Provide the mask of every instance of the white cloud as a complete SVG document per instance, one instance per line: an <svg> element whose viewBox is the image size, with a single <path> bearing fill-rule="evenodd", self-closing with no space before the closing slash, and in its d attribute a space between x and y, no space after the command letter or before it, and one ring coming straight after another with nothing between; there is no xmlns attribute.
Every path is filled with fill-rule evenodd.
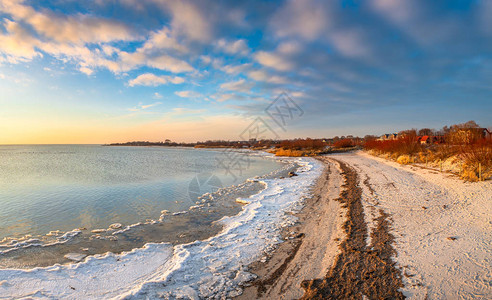
<svg viewBox="0 0 492 300"><path fill-rule="evenodd" d="M144 110L148 108L154 107L155 106L163 104L160 102L155 102L155 103L144 105L141 103L139 103L136 107L127 109L129 111L136 112Z"/></svg>
<svg viewBox="0 0 492 300"><path fill-rule="evenodd" d="M371 53L369 43L365 42L364 36L360 31L347 29L346 30L332 31L329 33L328 37L331 44L341 54L348 57L361 58L369 58Z"/></svg>
<svg viewBox="0 0 492 300"><path fill-rule="evenodd" d="M138 85L147 86L155 86L167 84L167 83L180 84L184 82L184 79L180 77L174 76L165 76L167 75L157 76L155 75L150 73L146 73L141 75L140 75L134 79L130 80L127 84L131 87Z"/></svg>
<svg viewBox="0 0 492 300"><path fill-rule="evenodd" d="M174 93L176 94L176 95L183 98L195 98L203 96L199 93L194 91L178 91Z"/></svg>
<svg viewBox="0 0 492 300"><path fill-rule="evenodd" d="M158 69L168 71L175 73L180 73L193 71L195 69L185 61L181 60L165 54L160 55L156 56L151 56L140 50L136 50L138 51L132 53L124 52L123 51L119 53L119 61L115 62L115 69L110 69L114 72L122 72L134 69L140 66L147 66Z"/></svg>
<svg viewBox="0 0 492 300"><path fill-rule="evenodd" d="M161 2L171 11L172 17L171 26L177 35L183 35L192 40L203 42L209 41L212 36L212 27L210 23L197 6L190 1L180 1L168 0Z"/></svg>
<svg viewBox="0 0 492 300"><path fill-rule="evenodd" d="M16 22L4 19L4 24L7 34L0 33L0 52L5 56L7 61L14 63L22 61L32 60L33 58L39 56L43 56L34 48L39 45L39 41L35 38L26 30Z"/></svg>
<svg viewBox="0 0 492 300"><path fill-rule="evenodd" d="M200 55L200 59L205 65L209 65L212 61L212 58L211 57L206 55L202 55L201 57Z"/></svg>
<svg viewBox="0 0 492 300"><path fill-rule="evenodd" d="M224 90L234 91L239 92L246 93L250 93L252 88L254 87L254 83L250 82L247 82L243 79L237 81L224 83L220 85L220 88Z"/></svg>
<svg viewBox="0 0 492 300"><path fill-rule="evenodd" d="M246 43L245 39L240 39L233 42L225 40L226 39L220 39L217 43L217 48L224 52L224 53L231 54L236 54L245 56L249 54L250 50Z"/></svg>
<svg viewBox="0 0 492 300"><path fill-rule="evenodd" d="M178 42L171 30L165 27L158 31L150 33L142 46L130 54L106 43L117 41L132 41L141 40L141 36L137 35L126 25L120 22L83 14L69 15L62 15L46 9L37 12L34 8L17 1L1 1L0 10L11 17L13 21L4 18L3 23L6 32L0 32L0 61L15 63L29 61L46 53L66 62L70 61L78 64L77 70L89 75L93 73L96 68L106 68L115 73L125 72L142 66L146 66L175 73L190 72L195 70L189 63L178 57L182 54L188 52L188 48ZM99 47L91 47L95 44Z"/></svg>
<svg viewBox="0 0 492 300"><path fill-rule="evenodd" d="M153 98L156 99L162 99L163 97L160 93L156 92L153 94Z"/></svg>
<svg viewBox="0 0 492 300"><path fill-rule="evenodd" d="M157 102L152 104L146 105L141 105L142 110L143 109L146 109L154 106L162 104L161 102Z"/></svg>
<svg viewBox="0 0 492 300"><path fill-rule="evenodd" d="M218 102L224 102L232 100L241 100L245 99L243 96L232 93L218 93L216 94L215 94L211 97L214 99Z"/></svg>
<svg viewBox="0 0 492 300"><path fill-rule="evenodd" d="M371 2L371 6L377 11L389 19L396 23L403 23L408 22L412 20L416 12L415 11L416 7L412 3L408 1L379 0L375 0Z"/></svg>
<svg viewBox="0 0 492 300"><path fill-rule="evenodd" d="M277 84L284 84L288 82L287 78L281 76L268 74L266 71L262 70L254 70L256 71L251 71L247 73L248 77L249 77L257 81L272 83Z"/></svg>
<svg viewBox="0 0 492 300"><path fill-rule="evenodd" d="M246 64L234 65L225 65L219 69L228 74L238 74L242 72L244 72L252 67L252 64L250 63L244 63Z"/></svg>
<svg viewBox="0 0 492 300"><path fill-rule="evenodd" d="M381 0L370 1L370 7L382 17L386 19L395 25L407 35L422 46L429 46L447 40L454 44L456 41L456 33L460 32L460 26L465 25L456 22L456 18L443 16L438 18L433 14L428 5L423 5L426 1L419 3L419 1L403 1Z"/></svg>
<svg viewBox="0 0 492 300"><path fill-rule="evenodd" d="M194 70L189 63L182 60L177 59L168 55L161 55L156 57L148 58L147 65L158 69L170 71L174 73L189 72Z"/></svg>
<svg viewBox="0 0 492 300"><path fill-rule="evenodd" d="M279 45L277 48L277 52L282 53L280 54L290 55L297 54L301 52L303 48L301 44L302 43L300 43L296 41L287 41L289 42L284 42L280 44Z"/></svg>
<svg viewBox="0 0 492 300"><path fill-rule="evenodd" d="M263 51L258 51L254 56L255 60L264 66L265 66L281 71L288 71L293 69L294 65L287 59L280 55Z"/></svg>
<svg viewBox="0 0 492 300"><path fill-rule="evenodd" d="M82 65L79 69L79 71L87 75L91 75L93 74L93 70L87 67L83 66Z"/></svg>
<svg viewBox="0 0 492 300"><path fill-rule="evenodd" d="M168 27L163 27L162 29L156 32L152 32L147 40L141 49L142 50L147 50L154 51L164 49L176 50L178 52L185 53L190 52L188 48L182 44L180 44L176 38L172 36L171 32Z"/></svg>
<svg viewBox="0 0 492 300"><path fill-rule="evenodd" d="M38 12L28 5L23 5L21 1L2 1L0 4L0 10L12 16L13 19L27 23L40 35L49 40L61 43L67 43L78 44L106 42L122 40L131 40L135 39L134 35L129 27L121 23L111 20L104 19L82 14L72 15L64 15L62 16L51 11L44 10L43 12Z"/></svg>
<svg viewBox="0 0 492 300"><path fill-rule="evenodd" d="M275 14L272 19L271 26L277 36L282 37L301 37L307 40L314 40L322 33L329 24L328 19L327 12L323 1L309 0L304 1L290 0L281 8Z"/></svg>

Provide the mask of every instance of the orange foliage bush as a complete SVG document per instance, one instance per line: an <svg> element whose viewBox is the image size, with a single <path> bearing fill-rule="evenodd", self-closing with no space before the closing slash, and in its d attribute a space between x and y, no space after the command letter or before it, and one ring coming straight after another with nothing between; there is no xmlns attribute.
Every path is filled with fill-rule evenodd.
<svg viewBox="0 0 492 300"><path fill-rule="evenodd" d="M354 145L353 141L350 139L342 139L335 142L334 142L333 146L336 148L346 148L353 147Z"/></svg>
<svg viewBox="0 0 492 300"><path fill-rule="evenodd" d="M365 141L364 148L368 150L374 150L378 152L385 153L395 154L399 156L400 155L412 155L422 151L423 148L421 144L416 141L414 137L408 136L410 137L405 137L393 140L387 140L383 141L373 140Z"/></svg>
<svg viewBox="0 0 492 300"><path fill-rule="evenodd" d="M308 138L306 139L284 140L278 145L277 146L278 148L287 149L297 150L308 149L323 149L326 145L322 140L318 139L312 139Z"/></svg>

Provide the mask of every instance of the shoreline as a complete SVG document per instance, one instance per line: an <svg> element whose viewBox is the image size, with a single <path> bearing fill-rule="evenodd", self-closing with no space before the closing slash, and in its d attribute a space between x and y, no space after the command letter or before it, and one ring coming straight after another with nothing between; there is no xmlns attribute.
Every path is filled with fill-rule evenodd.
<svg viewBox="0 0 492 300"><path fill-rule="evenodd" d="M361 298L365 295L386 298L404 298L398 290L402 285L400 272L394 268L395 263L391 260L394 253L392 246L392 237L388 232L388 222L384 213L380 218L379 225L373 235L371 244L366 245L367 235L367 226L365 222L357 173L344 162L325 157L318 157L324 164L325 170L317 182L311 198L305 202L305 207L296 215L300 218L298 223L283 230L284 242L280 244L276 250L267 257L250 265L250 270L259 277L246 285L243 294L235 299L271 299L279 296L283 299L318 299Z"/></svg>
<svg viewBox="0 0 492 300"><path fill-rule="evenodd" d="M271 251L279 241L278 234L282 227L294 223L296 218L286 212L299 209L303 199L307 194L310 187L320 173L320 164L312 159L292 159L300 165L297 176L280 179L260 179L266 184L267 188L249 198L250 204L244 206L239 214L223 218L217 222L225 226L219 234L205 240L179 245L149 243L143 248L130 251L119 255L110 253L90 257L81 263L23 270L9 269L0 270L0 294L7 297L46 296L57 298L75 298L79 297L110 298L140 297L147 295L151 297L181 297L190 298L203 297L232 297L240 294L239 284L251 279L251 275L244 266L258 259L261 253Z"/></svg>
<svg viewBox="0 0 492 300"><path fill-rule="evenodd" d="M490 201L490 182L468 184L411 166L401 166L361 152L297 159L301 166L298 175L290 178L264 179L266 189L244 200L245 205L239 214L223 218L217 222L225 226L219 234L204 240L178 245L148 243L142 248L116 255L111 253L89 257L84 263L27 270L0 270L0 294L12 297L43 296L74 298L81 297L110 298L176 298L295 299L387 297L399 299L480 298L491 294L492 290L486 279L492 275L488 269L477 262L490 260L487 249L491 238Z"/></svg>
<svg viewBox="0 0 492 300"><path fill-rule="evenodd" d="M455 178L413 166L404 166L359 151L354 153L335 154L321 157L321 160L330 161L327 168L338 164L343 172L345 183L340 183L341 189L339 199L320 194L322 182L337 181L332 171L322 176L317 183L313 196L298 215L300 222L283 230L284 242L278 245L277 249L249 266L250 270L259 277L244 285L244 293L236 299L272 299L340 299L388 298L395 299L483 299L492 294L490 280L492 273L487 264L491 259L490 244L492 237L492 204L492 182L467 183ZM331 239L317 236L320 226L312 222L321 214L326 220L337 221L323 212L329 204L318 202L323 197L330 202L340 201L344 227L336 233L327 232ZM332 255L328 265L318 259L319 255ZM312 266L324 267L325 273L319 274ZM313 244L317 241L323 241L321 246ZM303 274L304 280L299 279L297 274ZM309 249L302 249L307 244Z"/></svg>
<svg viewBox="0 0 492 300"><path fill-rule="evenodd" d="M302 280L324 276L332 266L339 252L338 247L344 238L342 226L347 211L335 199L339 197L340 190L343 180L340 168L336 165L329 164L319 158L323 164L324 170L311 191L311 197L305 200L303 208L294 215L299 219L291 226L283 228L281 235L283 242L279 244L276 250L263 256L261 260L255 262L248 266L250 271L259 277L245 284L243 294L235 299L268 299L275 298L281 295L285 299L298 299L305 293L301 287ZM320 252L319 249L327 249ZM309 256L309 260L304 259Z"/></svg>
<svg viewBox="0 0 492 300"><path fill-rule="evenodd" d="M77 228L64 232L55 229L44 235L20 238L6 237L0 247L0 263L1 269L22 269L26 270L37 267L49 267L57 264L68 265L94 255L103 255L107 252L118 254L141 248L147 243L170 243L174 245L185 244L200 240L204 240L218 234L222 229L216 222L224 216L233 216L241 211L241 204L234 200L239 197L249 197L261 192L265 187L258 183L256 179L286 177L289 171L294 171L298 168L292 160L287 160L262 153L248 152L248 155L253 155L264 160L273 160L279 163L279 168L271 172L247 179L239 184L223 187L213 193L206 193L198 197L198 201L184 211L170 212L163 210L158 218L146 219L134 224L116 224L118 228L111 225L107 228ZM70 253L78 254L82 259L74 261L63 256ZM146 236L146 242L131 242L135 240L140 240L141 236ZM16 242L8 244L9 240Z"/></svg>

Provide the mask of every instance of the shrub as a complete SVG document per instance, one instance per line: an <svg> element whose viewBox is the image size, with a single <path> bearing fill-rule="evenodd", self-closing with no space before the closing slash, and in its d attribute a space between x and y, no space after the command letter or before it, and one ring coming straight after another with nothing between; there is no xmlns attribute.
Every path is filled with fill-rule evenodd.
<svg viewBox="0 0 492 300"><path fill-rule="evenodd" d="M471 169L464 169L461 175L461 178L464 180L474 182L478 181L479 179L475 171Z"/></svg>
<svg viewBox="0 0 492 300"><path fill-rule="evenodd" d="M409 155L402 155L397 158L397 162L400 164L406 165L413 162Z"/></svg>
<svg viewBox="0 0 492 300"><path fill-rule="evenodd" d="M397 157L401 155L412 155L422 151L423 146L415 140L415 138L411 136L404 137L394 140L376 141L378 140L368 141L364 144L364 148L369 150L371 149L381 153L387 153L396 154Z"/></svg>
<svg viewBox="0 0 492 300"><path fill-rule="evenodd" d="M468 173L473 172L477 175L479 174L479 166L480 166L482 177L486 179L492 176L492 140L481 139L472 144L461 145L459 149L459 156L468 170Z"/></svg>
<svg viewBox="0 0 492 300"><path fill-rule="evenodd" d="M323 149L326 145L327 144L322 141L324 140L307 138L305 139L285 140L280 143L276 148L289 149L299 150L304 149L314 149L319 150Z"/></svg>
<svg viewBox="0 0 492 300"><path fill-rule="evenodd" d="M304 151L299 150L283 149L278 149L275 153L276 156L286 156L295 157L299 157L304 155Z"/></svg>
<svg viewBox="0 0 492 300"><path fill-rule="evenodd" d="M350 139L344 139L336 141L333 145L336 148L346 148L353 147L354 145L353 141Z"/></svg>

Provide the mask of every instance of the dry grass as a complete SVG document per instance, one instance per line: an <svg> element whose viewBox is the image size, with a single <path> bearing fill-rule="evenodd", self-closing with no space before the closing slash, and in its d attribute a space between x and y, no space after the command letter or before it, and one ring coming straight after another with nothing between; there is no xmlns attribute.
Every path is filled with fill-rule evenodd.
<svg viewBox="0 0 492 300"><path fill-rule="evenodd" d="M469 143L457 144L448 144L422 145L415 141L408 139L396 139L398 140L380 141L372 140L365 143L364 148L372 154L394 160L401 164L405 164L420 163L440 168L443 163L447 163L447 170L458 174L463 180L472 181L486 180L492 178L492 140L482 139L476 139Z"/></svg>
<svg viewBox="0 0 492 300"><path fill-rule="evenodd" d="M476 181L480 179L487 179L492 177L492 140L486 140L484 139L472 144L462 145L459 152L459 158L463 161L464 167L462 178L466 180L472 181Z"/></svg>
<svg viewBox="0 0 492 300"><path fill-rule="evenodd" d="M276 156L282 156L297 157L306 156L305 153L306 155L305 151L300 150L282 149L278 149L275 153Z"/></svg>
<svg viewBox="0 0 492 300"><path fill-rule="evenodd" d="M398 157L397 160L398 163L406 165L414 162L413 158L412 158L408 155L402 155Z"/></svg>

